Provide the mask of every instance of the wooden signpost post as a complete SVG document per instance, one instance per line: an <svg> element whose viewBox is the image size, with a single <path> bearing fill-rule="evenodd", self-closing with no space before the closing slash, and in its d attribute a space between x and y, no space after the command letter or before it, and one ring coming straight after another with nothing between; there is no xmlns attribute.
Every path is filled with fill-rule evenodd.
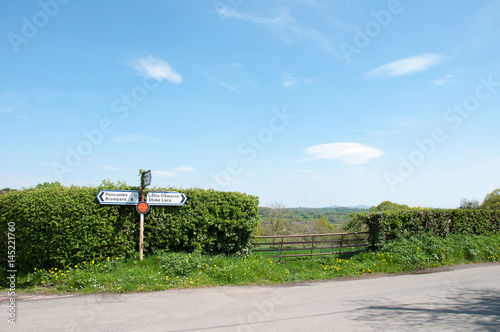
<svg viewBox="0 0 500 332"><path fill-rule="evenodd" d="M144 221L144 216L149 210L149 206L144 198L144 191L145 187L151 184L151 170L141 172L141 185L140 194L141 196L140 201L136 208L140 215L140 219L139 242L139 258L142 262L143 258L143 243Z"/></svg>
<svg viewBox="0 0 500 332"><path fill-rule="evenodd" d="M100 204L115 205L135 205L137 211L140 215L139 236L139 260L143 260L144 215L150 211L150 205L177 206L183 206L187 200L186 194L174 192L149 192L145 200L144 193L145 187L151 185L151 170L147 171L140 170L141 182L140 191L110 190L102 190L97 194L97 198Z"/></svg>

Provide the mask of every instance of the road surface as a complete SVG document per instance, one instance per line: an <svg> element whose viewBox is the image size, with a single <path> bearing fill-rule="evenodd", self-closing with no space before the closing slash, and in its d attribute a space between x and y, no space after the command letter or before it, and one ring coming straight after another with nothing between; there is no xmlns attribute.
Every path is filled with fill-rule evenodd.
<svg viewBox="0 0 500 332"><path fill-rule="evenodd" d="M5 314L0 323L0 331L233 331L500 331L500 264L482 264L450 268L450 271L390 276L376 276L359 279L348 279L291 284L276 286L235 286L195 289L173 290L158 292L126 294L109 294L48 298L28 297L16 301L16 325L9 324ZM9 302L4 302L0 304L5 308Z"/></svg>

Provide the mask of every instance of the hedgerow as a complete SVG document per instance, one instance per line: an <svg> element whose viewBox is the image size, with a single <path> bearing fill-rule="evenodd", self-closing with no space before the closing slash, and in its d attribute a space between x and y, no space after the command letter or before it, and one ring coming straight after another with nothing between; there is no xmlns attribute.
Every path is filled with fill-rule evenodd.
<svg viewBox="0 0 500 332"><path fill-rule="evenodd" d="M120 183L118 185L104 181L99 187L81 187L77 186L65 187L57 183L48 183L31 188L0 195L0 247L0 255L7 258L8 225L15 225L15 231L10 234L15 237L15 255L16 267L25 271L36 268L48 268L69 266L92 260L101 260L107 257L123 257L136 255L138 251L139 235L139 216L134 206L100 205L96 197L100 189L134 189ZM158 191L176 191L185 193L188 199L183 207L153 206L150 212L145 215L144 250L146 254L164 250L173 251L198 251L216 254L240 254L248 252L252 234L258 225L258 197L240 193L198 189L176 190L172 188L154 188Z"/></svg>
<svg viewBox="0 0 500 332"><path fill-rule="evenodd" d="M422 234L441 237L445 237L449 234L469 234L482 235L500 232L500 211L476 209L429 209L411 208L413 209L390 210L381 212L359 213L353 214L350 224L347 226L351 229L358 229L363 225L367 228L370 234L371 249L375 250L380 248L390 241L396 239L403 239Z"/></svg>

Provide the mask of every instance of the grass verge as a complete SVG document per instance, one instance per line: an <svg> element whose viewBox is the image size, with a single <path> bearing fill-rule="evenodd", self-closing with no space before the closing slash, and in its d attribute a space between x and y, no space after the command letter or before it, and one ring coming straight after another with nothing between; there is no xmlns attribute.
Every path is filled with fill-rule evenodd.
<svg viewBox="0 0 500 332"><path fill-rule="evenodd" d="M295 258L283 263L262 255L252 254L248 257L222 256L208 256L197 253L175 253L163 252L140 261L134 258L109 257L101 261L88 261L61 269L35 269L29 273L18 275L16 290L26 292L63 293L72 292L86 293L107 292L119 293L143 291L154 291L167 289L227 285L270 284L317 280L377 273L397 273L449 265L500 261L500 233L487 236L461 235L451 235L446 238L423 236L394 241L377 252L365 252L349 257L325 256L309 258ZM1 285L0 290L6 290L6 285Z"/></svg>

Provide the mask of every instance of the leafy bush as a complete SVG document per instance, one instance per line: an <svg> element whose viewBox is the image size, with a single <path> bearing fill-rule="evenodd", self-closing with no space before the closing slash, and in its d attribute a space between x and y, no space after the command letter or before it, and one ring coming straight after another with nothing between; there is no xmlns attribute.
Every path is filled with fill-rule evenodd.
<svg viewBox="0 0 500 332"><path fill-rule="evenodd" d="M357 213L352 215L352 220L348 226L352 229L359 229L365 224L370 233L371 249L378 249L390 241L396 239L401 239L408 238L414 235L431 235L441 237L445 237L449 234L488 234L494 232L500 232L500 212L496 211L477 209L414 209L396 210L391 210L382 212L362 213Z"/></svg>
<svg viewBox="0 0 500 332"><path fill-rule="evenodd" d="M113 206L100 207L96 200L97 188L81 187L64 187L58 184L48 184L29 189L10 193L0 196L1 242L6 243L7 239L8 225L15 225L14 231L16 247L16 265L22 269L43 268L66 266L76 262L99 259L110 256L127 255L136 250L134 238L136 234L136 227L134 221L129 217L133 212L133 207ZM5 252L6 247L2 246L1 252Z"/></svg>
<svg viewBox="0 0 500 332"><path fill-rule="evenodd" d="M153 252L160 249L168 248L172 251L184 251L188 252L199 251L212 254L246 254L250 250L252 234L258 225L258 197L235 192L221 192L212 190L189 189L181 191L189 198L183 207L169 207L153 206L145 219L145 240L144 249Z"/></svg>
<svg viewBox="0 0 500 332"><path fill-rule="evenodd" d="M101 260L107 257L134 255L138 250L138 223L139 217L134 206L100 205L95 197L100 189L134 189L122 183L114 184L108 181L102 183L100 187L65 187L57 183L46 183L33 188L8 193L0 196L0 245L0 255L7 257L8 225L15 225L16 252L16 266L26 271L36 268L48 268L68 266L91 260ZM241 254L249 251L252 233L258 225L258 198L247 194L198 189L181 190L189 199L183 207L153 206L149 214L145 215L144 251L152 253L164 249L175 251L193 251L197 250L217 254ZM164 189L158 188L157 191L172 191L172 188Z"/></svg>
<svg viewBox="0 0 500 332"><path fill-rule="evenodd" d="M161 252L158 256L158 260L161 267L167 276L186 276L193 272L203 269L203 268L208 261L207 256L202 256L199 252L193 253L185 253L165 252Z"/></svg>

